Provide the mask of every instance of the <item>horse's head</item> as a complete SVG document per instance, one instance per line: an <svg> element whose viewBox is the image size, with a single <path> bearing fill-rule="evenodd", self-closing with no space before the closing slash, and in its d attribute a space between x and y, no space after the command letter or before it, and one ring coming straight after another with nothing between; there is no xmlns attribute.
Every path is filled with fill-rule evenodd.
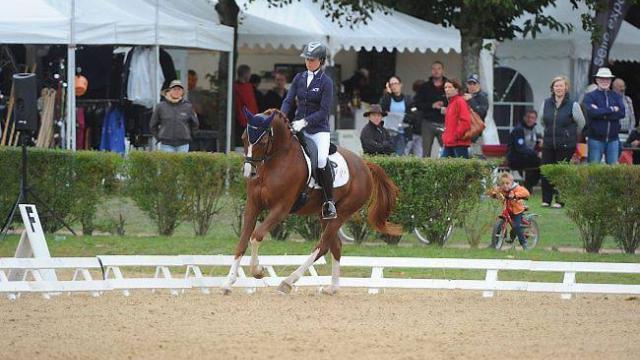
<svg viewBox="0 0 640 360"><path fill-rule="evenodd" d="M285 126L288 122L285 116L277 110L269 110L264 113L253 114L244 106L243 111L248 121L246 130L242 137L245 155L243 175L248 178L255 176L257 172L258 165L265 162L275 150L278 145L278 141L287 141L283 135L281 139L276 139L279 132L284 128L288 134L291 130Z"/></svg>

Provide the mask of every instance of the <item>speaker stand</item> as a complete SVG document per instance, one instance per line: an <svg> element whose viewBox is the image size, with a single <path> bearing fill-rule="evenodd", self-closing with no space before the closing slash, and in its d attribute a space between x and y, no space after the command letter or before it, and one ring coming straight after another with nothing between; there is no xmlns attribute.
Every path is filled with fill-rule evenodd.
<svg viewBox="0 0 640 360"><path fill-rule="evenodd" d="M20 189L17 199L8 215L1 231L2 237L0 241L4 241L8 233L9 229L19 205L28 203L28 195L30 194L40 205L44 207L48 214L57 220L75 236L77 235L69 225L44 202L36 194L28 185L27 178L27 163L28 157L27 153L28 131L20 131L20 139L22 150Z"/></svg>

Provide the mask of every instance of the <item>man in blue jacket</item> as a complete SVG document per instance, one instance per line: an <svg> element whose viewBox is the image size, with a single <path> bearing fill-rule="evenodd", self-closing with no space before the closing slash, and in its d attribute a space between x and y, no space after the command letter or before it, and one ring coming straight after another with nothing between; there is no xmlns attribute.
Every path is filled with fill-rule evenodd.
<svg viewBox="0 0 640 360"><path fill-rule="evenodd" d="M584 102L584 106L588 114L589 121L587 134L588 140L588 159L589 163L600 163L604 152L606 164L614 164L618 163L620 145L618 135L621 125L619 120L625 117L625 109L622 97L617 93L610 90L611 82L614 77L609 68L601 67L595 76L595 80L598 87L597 89L585 95Z"/></svg>

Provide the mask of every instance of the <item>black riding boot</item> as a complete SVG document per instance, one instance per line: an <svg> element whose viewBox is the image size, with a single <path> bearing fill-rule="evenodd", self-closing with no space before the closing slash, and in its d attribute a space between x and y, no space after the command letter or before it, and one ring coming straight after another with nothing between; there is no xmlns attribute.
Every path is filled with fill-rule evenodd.
<svg viewBox="0 0 640 360"><path fill-rule="evenodd" d="M318 168L317 171L319 179L320 184L322 188L324 196L324 202L322 208L322 219L333 219L337 217L337 214L335 204L333 200L333 179L331 165L328 163L324 169Z"/></svg>

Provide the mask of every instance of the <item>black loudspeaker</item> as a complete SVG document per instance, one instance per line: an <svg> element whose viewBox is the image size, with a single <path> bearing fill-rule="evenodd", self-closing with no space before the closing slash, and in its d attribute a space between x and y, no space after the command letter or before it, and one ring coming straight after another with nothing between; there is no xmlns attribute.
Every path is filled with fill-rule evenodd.
<svg viewBox="0 0 640 360"><path fill-rule="evenodd" d="M37 109L37 86L35 73L19 73L13 75L14 95L15 99L13 113L16 131L36 131L38 126Z"/></svg>

